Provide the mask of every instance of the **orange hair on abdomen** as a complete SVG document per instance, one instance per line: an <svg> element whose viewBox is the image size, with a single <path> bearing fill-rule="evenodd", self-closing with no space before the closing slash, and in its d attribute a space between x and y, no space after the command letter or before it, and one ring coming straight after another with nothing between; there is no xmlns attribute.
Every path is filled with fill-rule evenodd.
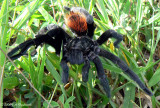
<svg viewBox="0 0 160 108"><path fill-rule="evenodd" d="M74 31L76 31L74 32L78 35L83 35L87 33L87 23L85 15L84 15L80 13L69 12L71 13L67 15L65 19L65 21L66 25Z"/></svg>

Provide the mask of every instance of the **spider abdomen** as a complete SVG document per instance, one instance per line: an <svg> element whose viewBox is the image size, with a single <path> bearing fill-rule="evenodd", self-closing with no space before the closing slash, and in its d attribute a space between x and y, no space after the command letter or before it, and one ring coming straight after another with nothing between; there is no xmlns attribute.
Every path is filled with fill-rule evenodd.
<svg viewBox="0 0 160 108"><path fill-rule="evenodd" d="M70 14L66 17L65 21L67 26L79 36L81 36L87 33L87 29L88 29L87 25L86 16L83 14L78 12L74 13L76 12L70 12Z"/></svg>

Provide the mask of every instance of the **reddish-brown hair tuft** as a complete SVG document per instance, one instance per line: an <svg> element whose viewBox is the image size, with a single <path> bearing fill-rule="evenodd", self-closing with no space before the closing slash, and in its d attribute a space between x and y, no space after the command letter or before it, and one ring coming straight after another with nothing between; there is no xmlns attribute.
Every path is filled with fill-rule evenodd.
<svg viewBox="0 0 160 108"><path fill-rule="evenodd" d="M67 15L65 19L65 22L68 27L72 29L70 30L73 30L76 34L80 36L81 35L85 35L87 32L87 25L86 16L83 14L79 13L69 12L71 13Z"/></svg>

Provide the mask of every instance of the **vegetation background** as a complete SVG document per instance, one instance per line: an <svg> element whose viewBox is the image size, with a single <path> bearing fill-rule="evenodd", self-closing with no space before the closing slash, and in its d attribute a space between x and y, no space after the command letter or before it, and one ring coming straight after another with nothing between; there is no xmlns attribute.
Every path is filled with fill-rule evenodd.
<svg viewBox="0 0 160 108"><path fill-rule="evenodd" d="M71 107L77 108L88 107L90 108L95 107L104 108L102 107L113 108L118 108L116 107L125 108L160 108L160 41L160 4L159 0L1 0L0 3L0 58L0 107L6 107L10 106L18 108L25 107L59 107L66 108ZM97 78L95 66L91 63L91 67L89 74L89 81L86 83L82 82L82 78L81 71L82 65L69 65L70 69L70 76L69 83L64 86L61 81L60 57L54 53L54 49L47 45L43 45L43 47L38 47L37 52L38 52L35 56L31 57L30 52L35 48L31 48L29 52L29 56L24 56L16 60L11 62L5 55L8 51L28 39L33 38L40 29L52 23L57 24L65 29L69 34L73 35L67 27L65 26L64 21L65 12L62 6L68 6L70 7L77 6L85 8L88 12L94 16L94 20L97 27L95 31L94 39L97 39L106 29L113 29L124 36L124 40L121 43L119 49L115 49L113 45L114 40L112 39L105 43L101 47L113 53L126 62L129 66L153 92L154 96L150 97L140 90L136 83L123 73L122 70L108 60L101 58L106 74L110 83L111 92L112 96L110 100L108 99L99 83Z"/></svg>

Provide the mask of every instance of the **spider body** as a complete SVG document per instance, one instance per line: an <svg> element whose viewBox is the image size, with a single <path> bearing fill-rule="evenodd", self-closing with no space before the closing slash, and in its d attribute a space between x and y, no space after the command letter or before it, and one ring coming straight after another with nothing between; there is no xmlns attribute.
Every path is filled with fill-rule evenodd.
<svg viewBox="0 0 160 108"><path fill-rule="evenodd" d="M62 69L62 80L64 84L68 82L69 74L69 68L67 64L68 62L71 64L84 64L82 68L82 80L85 82L89 81L88 80L88 74L90 67L90 61L94 63L97 70L97 75L100 81L100 84L103 86L104 90L108 96L109 97L111 97L109 85L109 83L107 79L104 71L103 66L99 58L99 56L106 57L104 58L108 59L119 66L125 73L139 85L144 92L151 96L153 95L151 91L146 87L135 73L119 58L113 54L105 50L100 48L99 45L101 45L109 39L107 38L115 38L114 46L118 49L118 44L123 40L123 36L119 34L113 30L107 30L96 40L91 39L93 38L95 28L93 18L85 9L78 7L71 7L73 8L64 7L66 10L70 12L70 13L65 20L67 26L77 35L76 37L72 37L65 32L62 28L57 25L53 24L50 24L46 27L40 30L36 36L36 38L26 41L21 44L15 48L11 50L8 54L8 55L13 61L21 56L26 54L26 52L30 46L35 45L36 47L43 43L49 44L50 45L55 48L57 54L59 55L61 51L61 47L62 45L63 56L60 64ZM18 54L14 54L19 50L21 51Z"/></svg>
<svg viewBox="0 0 160 108"><path fill-rule="evenodd" d="M89 38L85 36L81 36L83 37L77 37L73 39L68 43L66 43L66 45L64 47L64 52L68 52L64 54L64 58L65 57L67 58L67 62L68 61L72 64L80 64L84 63L84 59L87 57L88 58L89 53L94 50L95 42L93 41Z"/></svg>

